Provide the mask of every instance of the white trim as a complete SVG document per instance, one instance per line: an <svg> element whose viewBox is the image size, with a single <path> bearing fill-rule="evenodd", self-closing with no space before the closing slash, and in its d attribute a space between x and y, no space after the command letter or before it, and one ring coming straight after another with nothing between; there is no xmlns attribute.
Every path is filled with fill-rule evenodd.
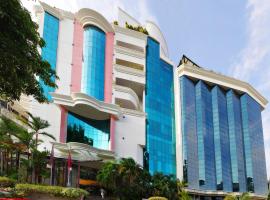
<svg viewBox="0 0 270 200"><path fill-rule="evenodd" d="M172 62L169 58L162 54L160 54L160 59L161 59L171 65L174 66L173 60Z"/></svg>
<svg viewBox="0 0 270 200"><path fill-rule="evenodd" d="M65 19L63 18L67 18L73 20L74 18L74 14L70 12L59 9L51 6L41 1L39 1L40 5L42 6L43 10L58 18L60 20Z"/></svg>
<svg viewBox="0 0 270 200"><path fill-rule="evenodd" d="M146 41L148 36L145 34L138 31L135 31L127 28L121 27L118 25L114 25L113 23L113 28L115 31L116 32L124 34L128 36L134 37L138 39L141 39Z"/></svg>
<svg viewBox="0 0 270 200"><path fill-rule="evenodd" d="M142 117L146 118L147 114L147 113L140 111L133 110L124 108L121 108L121 109L124 115L125 114L133 116Z"/></svg>
<svg viewBox="0 0 270 200"><path fill-rule="evenodd" d="M117 64L114 64L114 70L118 72L121 72L126 74L133 75L139 77L145 78L145 72L141 70L135 69L121 65Z"/></svg>
<svg viewBox="0 0 270 200"><path fill-rule="evenodd" d="M182 149L183 147L181 125L181 109L180 92L180 88L179 79L176 72L176 67L174 67L174 92L175 110L175 137L176 145L175 143L176 153L176 175L179 180L183 180L183 155Z"/></svg>
<svg viewBox="0 0 270 200"><path fill-rule="evenodd" d="M76 18L83 26L92 25L96 26L102 29L105 33L110 32L114 32L114 30L109 22L99 13L91 9L87 8L81 8L76 14Z"/></svg>
<svg viewBox="0 0 270 200"><path fill-rule="evenodd" d="M118 46L119 45L115 45L114 48L116 53L119 53L134 57L142 59L145 59L145 54L141 52L127 48Z"/></svg>
<svg viewBox="0 0 270 200"><path fill-rule="evenodd" d="M124 95L118 96L119 95L115 95L115 98L128 100L128 101L132 102L132 103L138 111L139 109L140 111L140 107L141 108L139 99L137 95L131 88L123 86L117 85L113 85L113 89L116 91L120 92L120 93L122 92L127 94L132 97L128 99L123 97L125 96Z"/></svg>
<svg viewBox="0 0 270 200"><path fill-rule="evenodd" d="M51 93L53 100L54 104L59 104L65 106L68 110L71 108L76 111L76 106L85 106L89 108L90 109L95 109L103 118L107 118L111 115L113 115L117 117L118 118L122 116L122 112L120 106L113 104L103 102L98 100L83 93L72 93L70 96L68 95L59 94L55 93ZM83 114L86 118L89 114L86 109Z"/></svg>
<svg viewBox="0 0 270 200"><path fill-rule="evenodd" d="M263 110L266 106L268 102L266 98L264 97L255 89L248 83L239 80L226 76L216 73L212 71L206 70L202 68L192 66L188 64L181 64L177 69L177 73L178 77L180 77L184 75L209 82L212 83L228 88L234 89L241 92L249 94L255 100L262 106Z"/></svg>

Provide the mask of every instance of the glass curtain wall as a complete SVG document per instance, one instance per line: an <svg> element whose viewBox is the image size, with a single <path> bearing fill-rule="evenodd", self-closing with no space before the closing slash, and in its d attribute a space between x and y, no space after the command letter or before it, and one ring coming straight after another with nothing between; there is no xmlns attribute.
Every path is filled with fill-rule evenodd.
<svg viewBox="0 0 270 200"><path fill-rule="evenodd" d="M213 130L213 124L212 99L211 92L209 88L203 81L199 81L196 85L196 117L197 127L198 147L199 169L199 180L200 188L210 190L215 190L216 188L215 160L214 135Z"/></svg>
<svg viewBox="0 0 270 200"><path fill-rule="evenodd" d="M56 70L57 56L58 39L59 25L59 19L52 15L46 12L45 11L44 18L43 37L43 38L46 43L45 47L42 48L42 50L41 55L44 60L48 61L51 66L52 70ZM52 99L50 92L55 92L55 89L45 85L43 81L40 80L40 83L43 89L44 94L48 99L50 102ZM55 78L51 80L55 81Z"/></svg>
<svg viewBox="0 0 270 200"><path fill-rule="evenodd" d="M104 32L100 29L94 26L88 26L84 28L84 33L83 56L82 75L81 88L81 92L82 92L101 101L105 100L104 99L104 90L105 68L105 48L106 36Z"/></svg>
<svg viewBox="0 0 270 200"><path fill-rule="evenodd" d="M194 189L199 189L199 171L198 150L198 146L196 120L196 108L195 85L192 81L183 75L180 79L180 86L181 108L181 123L183 147L183 173L184 181L188 183L188 187Z"/></svg>
<svg viewBox="0 0 270 200"><path fill-rule="evenodd" d="M107 150L109 150L110 130L110 120L98 120L88 119L77 115L73 113L69 112L67 118L67 142L76 142L88 144L96 148Z"/></svg>
<svg viewBox="0 0 270 200"><path fill-rule="evenodd" d="M173 77L173 66L172 66L160 59L160 44L148 36L147 43L146 68L146 83L145 106L145 110L147 114L146 129L146 140L147 145L146 149L148 153L148 166L150 173L159 172L166 174L171 174L175 175L176 171L175 150L175 145L174 114L174 99L173 92L174 94Z"/></svg>

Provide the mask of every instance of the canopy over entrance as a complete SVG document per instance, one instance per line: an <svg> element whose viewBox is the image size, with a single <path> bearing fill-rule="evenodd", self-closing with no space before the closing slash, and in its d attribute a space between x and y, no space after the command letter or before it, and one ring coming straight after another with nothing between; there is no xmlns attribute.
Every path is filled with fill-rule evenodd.
<svg viewBox="0 0 270 200"><path fill-rule="evenodd" d="M71 159L74 161L81 162L79 163L84 163L100 161L114 160L115 156L114 152L111 151L98 149L86 144L74 142L64 143L52 142L54 150L54 156L55 158L59 158L68 159L69 153L70 151Z"/></svg>

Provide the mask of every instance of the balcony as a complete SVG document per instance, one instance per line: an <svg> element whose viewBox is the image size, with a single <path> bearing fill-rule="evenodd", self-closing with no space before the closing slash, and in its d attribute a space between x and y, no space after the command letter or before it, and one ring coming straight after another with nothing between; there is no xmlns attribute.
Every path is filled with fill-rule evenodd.
<svg viewBox="0 0 270 200"><path fill-rule="evenodd" d="M141 107L139 99L136 93L130 88L123 86L118 85L114 85L114 91L115 103L121 107L124 108L133 110L137 110L140 111L141 109Z"/></svg>
<svg viewBox="0 0 270 200"><path fill-rule="evenodd" d="M116 79L123 79L137 83L145 85L145 72L141 70L131 68L121 65L114 64L114 75Z"/></svg>

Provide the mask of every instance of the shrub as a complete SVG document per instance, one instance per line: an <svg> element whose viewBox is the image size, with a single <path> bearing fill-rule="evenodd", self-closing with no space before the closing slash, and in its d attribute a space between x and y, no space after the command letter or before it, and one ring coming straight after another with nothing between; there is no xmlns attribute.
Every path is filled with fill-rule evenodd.
<svg viewBox="0 0 270 200"><path fill-rule="evenodd" d="M0 177L0 187L5 187L3 188L10 187L14 187L16 182L15 180L7 177Z"/></svg>
<svg viewBox="0 0 270 200"><path fill-rule="evenodd" d="M151 197L147 200L169 200L167 198L163 197Z"/></svg>
<svg viewBox="0 0 270 200"><path fill-rule="evenodd" d="M78 198L82 196L87 196L88 194L88 192L82 189L76 188L68 188L57 186L47 186L43 185L25 184L17 184L15 187L17 191L25 193L27 195L33 193L40 193L49 194L54 196L63 197L70 199L74 198Z"/></svg>

